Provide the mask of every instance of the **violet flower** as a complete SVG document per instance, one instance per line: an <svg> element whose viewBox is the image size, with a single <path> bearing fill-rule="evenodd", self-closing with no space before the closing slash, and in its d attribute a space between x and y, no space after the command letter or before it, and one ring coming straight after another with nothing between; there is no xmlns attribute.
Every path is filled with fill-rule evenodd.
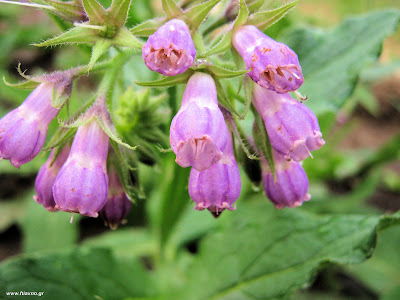
<svg viewBox="0 0 400 300"><path fill-rule="evenodd" d="M67 143L54 161L55 149L53 149L47 161L41 168L36 178L35 186L35 190L37 195L33 197L36 202L43 205L46 210L51 211L56 211L55 206L56 205L54 200L52 188L57 175L60 169L65 162L69 154L70 148L69 144Z"/></svg>
<svg viewBox="0 0 400 300"><path fill-rule="evenodd" d="M263 160L263 168L262 179L265 193L271 202L272 201L277 209L281 209L285 207L291 207L291 208L300 206L304 201L308 201L312 196L308 193L309 182L306 174L300 163L292 160L287 160L278 153L274 151L274 158L276 173L276 181L274 178L265 160Z"/></svg>
<svg viewBox="0 0 400 300"><path fill-rule="evenodd" d="M236 49L243 58L247 67L250 71L248 74L256 83L263 87L274 91L278 93L285 93L297 90L302 84L304 80L298 58L294 51L284 44L277 42L260 31L257 27L251 25L247 25L241 27L234 32L233 39L233 44Z"/></svg>
<svg viewBox="0 0 400 300"><path fill-rule="evenodd" d="M184 93L181 107L177 114L172 120L170 132L170 139L171 147L176 155L176 161L180 166L185 167L192 166L199 171L206 170L214 163L221 159L227 140L227 127L225 123L223 115L218 106L217 93L214 81L210 75L203 73L195 73L189 80Z"/></svg>
<svg viewBox="0 0 400 300"><path fill-rule="evenodd" d="M304 104L296 101L288 94L279 94L254 84L253 103L261 117L263 118L272 147L287 159L291 158L297 161L305 160L311 153L311 151L317 150L326 143L322 138L322 133L321 133L317 118L313 112Z"/></svg>
<svg viewBox="0 0 400 300"><path fill-rule="evenodd" d="M46 138L48 127L53 118L57 115L59 109L54 108L51 103L52 98L53 84L49 83L42 83L34 90L20 106L7 114L0 121L0 159L9 159L11 164L19 169L21 165L30 161L39 153L43 146Z"/></svg>
<svg viewBox="0 0 400 300"><path fill-rule="evenodd" d="M93 119L84 125L79 127L73 142L70 153L67 160L57 175L53 188L53 193L56 204L55 208L62 211L71 212L75 212L92 217L97 217L99 212L104 206L107 200L108 190L108 180L106 162L108 153L109 139L108 135L104 132L96 120Z"/></svg>
<svg viewBox="0 0 400 300"><path fill-rule="evenodd" d="M114 167L111 164L109 171L109 191L107 201L106 203L99 213L106 225L107 225L112 229L116 229L120 223L122 223L128 214L131 208L131 202L127 195L125 191L118 175Z"/></svg>
<svg viewBox="0 0 400 300"><path fill-rule="evenodd" d="M239 198L241 190L241 180L238 166L234 156L232 137L230 133L228 135L228 141L222 159L206 170L202 171L199 171L194 168L191 170L189 182L189 195L196 204L195 209L200 210L208 209L215 217L225 209L235 210L236 206L232 207L235 201Z"/></svg>
<svg viewBox="0 0 400 300"><path fill-rule="evenodd" d="M142 57L147 67L151 70L167 76L174 76L183 73L191 66L195 59L196 53L195 47L188 27L184 22L178 19L172 19L157 29L155 33L149 37L148 41L144 45L142 49Z"/></svg>

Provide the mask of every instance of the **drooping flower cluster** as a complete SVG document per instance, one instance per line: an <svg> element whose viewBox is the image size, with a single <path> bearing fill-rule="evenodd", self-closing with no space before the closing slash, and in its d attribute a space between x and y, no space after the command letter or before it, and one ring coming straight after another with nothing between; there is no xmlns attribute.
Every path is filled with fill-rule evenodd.
<svg viewBox="0 0 400 300"><path fill-rule="evenodd" d="M319 149L324 143L317 119L314 113L304 104L293 99L289 93L298 89L304 81L297 55L287 46L274 40L267 36L254 26L242 26L233 35L233 44L244 60L250 72L247 74L258 84L254 84L252 102L258 113L263 119L270 143L273 148L276 178L263 158L263 173L262 178L265 192L268 198L274 203L276 208L295 207L300 205L311 197L307 192L309 183L306 173L299 162L311 156L311 152Z"/></svg>
<svg viewBox="0 0 400 300"><path fill-rule="evenodd" d="M180 110L171 122L170 137L171 147L177 157L176 162L183 167L192 167L189 183L189 193L191 197L197 204L195 209L200 210L207 209L216 216L225 209L234 210L233 204L239 197L241 188L240 173L233 152L233 143L231 135L226 126L223 115L218 106L217 92L213 78L209 75L204 73L195 73L189 80L184 93Z"/></svg>
<svg viewBox="0 0 400 300"><path fill-rule="evenodd" d="M194 210L208 209L215 217L225 210L236 210L235 203L241 192L241 180L238 165L236 161L234 137L240 138L243 153L246 149L242 141L244 133L239 130L226 101L220 103L218 97L226 92L218 79L238 76L247 72L235 71L226 75L227 70L215 65L206 56L202 50L196 63L196 49L191 35L197 28L191 20L189 26L184 21L187 17L178 19L168 16L169 21L159 27L142 46L142 58L148 68L165 76L183 75L178 77L180 83L187 83L179 110L172 120L170 130L170 143L172 151L176 154L176 163L182 167L191 167L188 189L189 195L195 203ZM276 208L295 207L310 199L308 192L309 181L300 162L324 144L316 115L304 104L294 99L289 93L295 91L302 85L304 80L298 58L295 52L287 46L268 37L254 25L234 25L231 43L244 60L253 88L252 104L263 121L273 152L275 174L260 150L255 136L247 141L259 154L262 165L262 177L259 171L258 181L262 179L265 193ZM50 211L64 211L94 217L100 215L111 228L116 228L126 217L131 207L131 202L124 188L129 185L121 179L117 168L108 157L113 152L109 138L115 139L109 123L105 124L100 120L111 120L103 96L98 96L97 100L82 116L72 144L68 140L58 144L52 151L48 160L39 171L35 186L36 194L35 201ZM53 106L54 90L68 94L72 85L72 74L49 75L32 93L21 106L0 119L0 158L8 159L17 168L33 159L43 147L49 125L63 106ZM228 11L230 15L236 14L237 8L231 5ZM124 46L120 38L115 45ZM120 37L127 33L120 28ZM103 91L97 95L105 95L108 91ZM129 45L136 43L133 37Z"/></svg>

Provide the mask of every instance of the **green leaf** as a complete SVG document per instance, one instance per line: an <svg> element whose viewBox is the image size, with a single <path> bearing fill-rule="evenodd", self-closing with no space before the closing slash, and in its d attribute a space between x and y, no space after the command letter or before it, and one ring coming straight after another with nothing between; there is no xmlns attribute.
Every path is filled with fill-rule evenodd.
<svg viewBox="0 0 400 300"><path fill-rule="evenodd" d="M254 142L257 148L259 149L266 160L272 173L273 173L275 179L275 168L273 156L272 148L265 125L262 119L256 110L252 106L253 110L253 113L255 117L255 122L253 126L253 134Z"/></svg>
<svg viewBox="0 0 400 300"><path fill-rule="evenodd" d="M166 15L168 19L172 19L177 17L181 15L182 13L182 11L180 7L176 4L174 0L162 0L162 6L163 10Z"/></svg>
<svg viewBox="0 0 400 300"><path fill-rule="evenodd" d="M384 231L379 238L377 248L373 257L369 260L361 264L347 267L351 274L355 275L360 280L369 286L380 295L380 299L391 292L400 287L400 259L398 251L398 247L400 244L400 227L396 226Z"/></svg>
<svg viewBox="0 0 400 300"><path fill-rule="evenodd" d="M107 12L101 4L95 0L82 0L85 10L89 18L90 22L90 24L95 25L103 25L105 21L105 17L107 16Z"/></svg>
<svg viewBox="0 0 400 300"><path fill-rule="evenodd" d="M135 85L136 84L140 86L153 87L166 87L173 86L179 84L187 83L190 77L193 73L192 69L187 71L181 74L174 76L163 76L163 78L154 81L144 82L135 81Z"/></svg>
<svg viewBox="0 0 400 300"><path fill-rule="evenodd" d="M46 299L58 299L62 300L73 299L77 300L98 299L123 299L129 297L141 297L152 296L155 284L137 259L118 260L111 251L104 249L93 249L83 248L57 252L22 256L3 263L0 268L0 293L5 296L7 291L42 291Z"/></svg>
<svg viewBox="0 0 400 300"><path fill-rule="evenodd" d="M244 0L239 0L239 13L234 23L233 31L235 31L235 30L243 25L245 25L247 21L249 16L249 12L246 4Z"/></svg>
<svg viewBox="0 0 400 300"><path fill-rule="evenodd" d="M131 33L137 36L148 36L152 34L161 26L165 23L166 19L164 18L156 18L158 19L154 19L148 20L142 23L137 25L131 29L130 30Z"/></svg>
<svg viewBox="0 0 400 300"><path fill-rule="evenodd" d="M122 27L125 23L128 15L129 10L132 0L113 0L111 7L108 11L108 17L111 21L115 27L116 26L118 28Z"/></svg>
<svg viewBox="0 0 400 300"><path fill-rule="evenodd" d="M218 102L231 112L237 115L239 115L239 114L236 109L233 105L231 101L226 95L224 88L218 78L214 78L215 83L216 85L218 100Z"/></svg>
<svg viewBox="0 0 400 300"><path fill-rule="evenodd" d="M299 56L305 81L300 89L301 93L308 96L307 104L317 115L330 111L336 112L352 94L360 73L365 66L376 61L381 53L383 40L395 30L399 19L399 11L396 10L373 12L373 13L348 19L332 30L327 32L322 32L306 29L297 29L288 34L284 39Z"/></svg>
<svg viewBox="0 0 400 300"><path fill-rule="evenodd" d="M246 24L247 25L253 25L260 29L262 31L266 30L269 27L278 21L286 15L291 9L295 7L298 1L299 0L295 0L295 1L290 2L276 9L268 11L260 12L254 14L250 16Z"/></svg>
<svg viewBox="0 0 400 300"><path fill-rule="evenodd" d="M111 47L112 43L111 39L99 38L97 42L95 44L92 49L92 53L89 64L88 65L87 71L90 71L99 58Z"/></svg>
<svg viewBox="0 0 400 300"><path fill-rule="evenodd" d="M386 227L400 224L400 215L390 217L338 215L330 216L323 216L306 213L300 209L292 210L288 209L276 210L266 201L244 204L243 202L238 204L239 213L223 213L220 219L224 221L223 228L216 230L200 243L198 253L191 264L187 267L187 278L177 286L166 291L170 299L190 299L195 294L197 299L286 299L294 291L308 285L318 270L328 263L347 264L360 263L370 257L375 246L376 235Z"/></svg>
<svg viewBox="0 0 400 300"><path fill-rule="evenodd" d="M127 47L136 49L141 50L143 45L139 40L134 37L130 31L125 28L120 28L117 33L114 37L112 41L113 45L123 47Z"/></svg>
<svg viewBox="0 0 400 300"><path fill-rule="evenodd" d="M232 36L232 32L228 32L223 36L217 44L210 49L203 53L198 56L199 58L204 57L208 57L212 55L224 53L230 49L232 44L231 40Z"/></svg>
<svg viewBox="0 0 400 300"><path fill-rule="evenodd" d="M68 247L74 245L78 238L78 227L80 215L76 214L72 223L70 223L71 213L59 212L50 212L45 210L43 206L36 203L31 197L36 193L32 190L30 194L31 198L27 207L29 212L23 220L21 220L21 225L24 238L24 252L26 253L35 252L41 250L49 250Z"/></svg>
<svg viewBox="0 0 400 300"><path fill-rule="evenodd" d="M97 41L99 37L99 35L91 29L82 27L75 27L65 32L60 35L43 42L39 44L34 44L35 46L42 47L58 45L62 44L77 43L93 43Z"/></svg>
<svg viewBox="0 0 400 300"><path fill-rule="evenodd" d="M156 253L157 249L157 245L150 233L143 229L131 229L133 228L122 229L118 228L118 230L105 233L92 238L86 239L83 243L84 246L95 247L97 248L102 247L111 249L119 257L123 257L129 259L133 257L140 257L152 255Z"/></svg>
<svg viewBox="0 0 400 300"><path fill-rule="evenodd" d="M110 120L103 116L99 116L101 117L96 117L96 119L103 130L109 137L111 139L118 144L128 149L132 150L136 150L136 146L132 146L128 144L123 142L119 137L114 126Z"/></svg>
<svg viewBox="0 0 400 300"><path fill-rule="evenodd" d="M198 28L207 16L211 9L217 5L221 0L210 0L205 2L198 5L192 7L185 11L183 16L191 25L192 30L197 30Z"/></svg>

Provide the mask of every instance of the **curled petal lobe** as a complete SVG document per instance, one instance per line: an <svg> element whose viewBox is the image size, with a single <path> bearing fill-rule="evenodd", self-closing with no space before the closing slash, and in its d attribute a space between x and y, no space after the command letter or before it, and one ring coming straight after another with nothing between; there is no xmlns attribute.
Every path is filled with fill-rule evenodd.
<svg viewBox="0 0 400 300"><path fill-rule="evenodd" d="M249 71L248 75L259 85L263 87L274 91L278 93L285 93L297 90L302 84L304 80L298 58L294 51L284 44L277 42L260 31L257 27L251 25L247 25L239 28L233 35L233 44L236 49L243 58Z"/></svg>
<svg viewBox="0 0 400 300"><path fill-rule="evenodd" d="M142 51L142 57L147 67L151 70L167 76L174 76L184 72L194 63L196 52L194 45L188 26L183 21L176 19L172 19L159 28L154 34L150 36L148 40L144 45Z"/></svg>

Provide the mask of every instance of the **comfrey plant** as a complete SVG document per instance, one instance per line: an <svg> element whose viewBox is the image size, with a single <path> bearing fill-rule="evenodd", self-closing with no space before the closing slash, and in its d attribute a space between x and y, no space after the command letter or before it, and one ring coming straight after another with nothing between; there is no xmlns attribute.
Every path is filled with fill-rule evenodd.
<svg viewBox="0 0 400 300"><path fill-rule="evenodd" d="M209 210L215 217L225 210L234 210L241 191L241 179L235 153L245 153L237 159L247 172L261 172L265 192L276 208L295 207L310 199L307 177L300 163L324 144L316 116L303 102L292 97L289 93L294 92L303 84L302 70L296 53L287 46L272 39L262 32L273 23L264 20L273 16L277 20L293 7L293 2L272 11L257 11L261 6L254 1L231 1L225 13L228 24L216 23L203 32L198 29L211 9L220 1L210 0L196 6L186 1L184 10L173 1L161 1L166 16L128 28L126 21L131 2L125 0L113 1L110 8L105 9L95 0L85 0L79 6L66 1L63 7L57 1L47 0L48 6L37 6L52 11L60 18L74 23L68 31L36 46L49 46L68 43L81 43L94 44L88 65L61 72L27 78L27 82L16 86L39 85L20 107L0 119L0 156L18 168L38 155L44 145L49 124L64 107L68 107L73 82L89 72L97 74L106 71L92 100L86 103L72 116L68 114L67 121L59 121L60 128L48 142L45 150L51 150L50 156L37 175L35 201L50 211L63 211L93 217L101 216L107 225L114 229L126 218L132 203L143 195L139 182L138 163L157 164L165 151L158 153L154 150L168 143L162 128L168 116L161 114L166 96L157 90L141 90L140 86L155 87L173 87L180 83L186 85L181 98L177 89L172 100L182 102L170 124L170 146L180 167L192 167L188 181L188 193L195 203L194 210ZM115 89L122 68L134 56L140 56L149 70L162 74L153 81L138 81L126 91ZM229 51L233 53L224 57L235 58L239 70L226 69L226 62L214 58ZM239 114L234 101L242 94L241 85L246 91L243 101L247 110ZM246 118L254 123L253 133L246 132L238 121ZM221 39L207 48L212 30L224 33ZM233 93L229 81L220 81L235 77L239 84L237 92ZM121 106L115 118L114 110L118 99ZM125 110L123 105L134 106L131 112ZM129 141L133 146L124 143L120 136ZM101 58L108 51L109 60ZM262 178L260 174L249 178ZM107 50L112 47L119 51Z"/></svg>

